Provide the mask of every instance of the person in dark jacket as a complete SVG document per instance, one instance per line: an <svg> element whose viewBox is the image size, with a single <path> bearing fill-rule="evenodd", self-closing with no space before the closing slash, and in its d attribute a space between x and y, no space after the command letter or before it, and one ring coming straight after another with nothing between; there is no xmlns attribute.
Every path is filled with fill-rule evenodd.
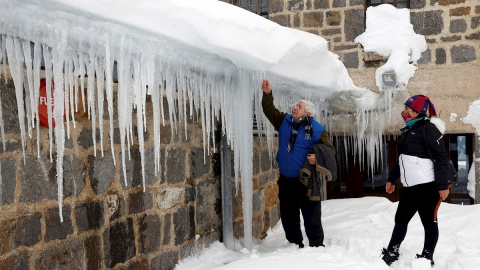
<svg viewBox="0 0 480 270"><path fill-rule="evenodd" d="M291 114L284 113L275 108L273 101L272 88L268 80L264 80L262 85L263 95L262 102L263 112L278 132L279 147L276 159L279 166L280 176L277 182L279 188L280 216L287 240L291 243L297 244L300 248L304 247L302 234L300 226L300 211L302 212L306 234L309 240L309 245L315 247L323 246L324 234L321 222L321 201L311 201L307 196L307 187L300 182L300 170L306 160L309 149L316 143L320 142L334 148L328 137L324 127L312 118L315 113L315 108L311 102L303 100L298 102ZM311 155L308 160L312 164L316 164L315 155Z"/></svg>
<svg viewBox="0 0 480 270"><path fill-rule="evenodd" d="M435 107L427 96L421 95L416 95L411 97L406 101L402 116L406 124L397 140L397 152L399 157L390 174L386 186L386 192L390 194L395 190L395 182L400 178L403 188L395 217L395 225L388 247L382 251L382 258L389 266L398 259L400 246L406 235L408 223L418 211L425 232L423 252L416 258L426 258L434 265L433 255L439 236L437 220L435 220L437 203L441 200L445 200L449 194L448 183L446 177L448 169L448 159L444 145L443 136L445 125L443 121L436 117Z"/></svg>

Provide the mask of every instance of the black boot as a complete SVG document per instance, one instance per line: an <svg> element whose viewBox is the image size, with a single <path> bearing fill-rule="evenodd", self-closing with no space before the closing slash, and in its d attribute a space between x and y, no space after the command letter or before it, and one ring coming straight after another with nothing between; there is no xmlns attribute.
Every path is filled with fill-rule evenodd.
<svg viewBox="0 0 480 270"><path fill-rule="evenodd" d="M398 249L388 250L384 248L382 251L382 258L387 265L389 266L399 258L399 254Z"/></svg>
<svg viewBox="0 0 480 270"><path fill-rule="evenodd" d="M424 258L430 260L431 264L431 266L434 266L433 254L434 253L428 250L424 250L423 249L422 254L417 254L416 256L417 260L419 258Z"/></svg>

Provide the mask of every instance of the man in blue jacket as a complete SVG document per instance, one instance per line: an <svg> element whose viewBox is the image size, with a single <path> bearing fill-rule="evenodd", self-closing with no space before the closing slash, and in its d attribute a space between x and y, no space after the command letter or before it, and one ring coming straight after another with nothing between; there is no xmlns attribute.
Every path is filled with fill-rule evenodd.
<svg viewBox="0 0 480 270"><path fill-rule="evenodd" d="M268 80L264 80L262 84L263 97L262 102L263 112L278 132L279 147L276 159L279 166L280 173L280 177L277 183L279 187L280 215L283 227L288 241L292 243L297 244L300 248L304 247L302 234L300 226L300 210L304 219L305 232L309 240L309 245L313 247L323 246L324 234L321 221L321 201L311 201L307 196L307 187L299 181L300 171L307 158L307 154L310 148L315 144L320 142L334 149L323 126L313 119L315 112L315 108L311 102L303 100L299 101L291 114L284 113L275 108L273 101L272 88ZM310 164L316 164L315 155L308 157Z"/></svg>

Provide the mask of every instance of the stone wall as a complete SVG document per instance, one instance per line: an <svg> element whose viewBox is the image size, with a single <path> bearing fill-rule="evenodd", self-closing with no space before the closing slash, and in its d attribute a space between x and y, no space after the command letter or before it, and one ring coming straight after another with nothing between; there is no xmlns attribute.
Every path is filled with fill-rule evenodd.
<svg viewBox="0 0 480 270"><path fill-rule="evenodd" d="M100 152L99 131L97 127L96 152L93 145L91 122L85 113L76 113L76 128L71 127L71 137L66 139L64 163L64 184L63 223L60 219L57 197L56 168L56 154L50 160L49 149L48 128L40 128L40 157L37 158L36 129L26 141L25 158L23 156L14 86L10 78L7 84L2 76L0 86L6 142L6 151L0 151L0 269L172 269L179 260L221 238L222 233L221 214L220 155L216 153L206 157L205 164L201 125L193 120L188 121L188 140L186 140L183 125L177 124L178 133L173 135L167 113L166 125L161 129L161 171L155 176L153 136L153 118L147 119L147 130L145 134L145 173L146 191L143 190L139 147L135 138L130 150L130 160L126 159L126 186L121 165L121 150L118 129L115 129L114 138L109 137L108 112L105 116L103 136L104 155ZM254 164L254 233L256 238L263 238L268 229L278 222L275 176L275 169L266 153L265 145L257 137ZM241 209L241 195L235 195L235 237L243 237L243 221ZM114 157L110 148L110 140L114 140ZM147 112L151 115L151 102ZM164 102L166 112L168 104Z"/></svg>
<svg viewBox="0 0 480 270"><path fill-rule="evenodd" d="M428 48L418 62L418 68L414 77L410 79L405 95L424 94L429 96L441 113L440 117L447 123L447 133L476 133L472 126L459 121L468 114L468 104L477 99L480 95L480 28L480 3L475 0L410 0L411 22L416 33L424 35L426 39ZM306 31L321 36L329 41L329 49L338 56L347 68L350 76L357 86L364 87L378 92L379 88L375 84L375 70L386 62L386 58L370 53L364 53L362 46L353 40L365 31L365 22L366 0L270 0L269 19L281 25ZM397 121L393 121L387 128L386 133L396 133L398 129ZM404 95L398 95L398 101L393 111L401 111ZM450 122L450 113L456 113L458 121Z"/></svg>

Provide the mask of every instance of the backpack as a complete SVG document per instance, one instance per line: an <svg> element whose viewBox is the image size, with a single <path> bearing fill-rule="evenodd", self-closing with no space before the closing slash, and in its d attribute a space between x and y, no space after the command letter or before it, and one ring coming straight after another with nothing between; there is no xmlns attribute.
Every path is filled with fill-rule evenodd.
<svg viewBox="0 0 480 270"><path fill-rule="evenodd" d="M452 185L457 185L457 183L458 177L457 172L451 160L449 160L448 165L449 163L448 168L447 177L449 189ZM425 136L426 126L427 125L424 125L423 132L423 136L426 144L429 157L433 162L434 160L434 159L431 153Z"/></svg>

